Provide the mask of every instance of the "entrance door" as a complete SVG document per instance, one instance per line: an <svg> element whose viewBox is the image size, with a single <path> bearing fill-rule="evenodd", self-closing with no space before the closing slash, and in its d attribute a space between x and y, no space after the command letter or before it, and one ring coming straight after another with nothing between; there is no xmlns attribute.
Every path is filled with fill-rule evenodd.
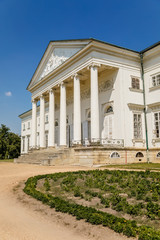
<svg viewBox="0 0 160 240"><path fill-rule="evenodd" d="M59 143L59 126L55 126L55 143L58 147Z"/></svg>
<svg viewBox="0 0 160 240"><path fill-rule="evenodd" d="M102 139L112 139L113 137L113 113L112 115L108 115L104 116L103 126L102 135Z"/></svg>

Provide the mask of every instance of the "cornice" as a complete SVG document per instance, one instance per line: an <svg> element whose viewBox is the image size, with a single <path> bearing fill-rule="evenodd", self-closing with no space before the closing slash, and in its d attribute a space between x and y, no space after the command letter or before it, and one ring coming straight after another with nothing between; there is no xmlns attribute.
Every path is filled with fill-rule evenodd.
<svg viewBox="0 0 160 240"><path fill-rule="evenodd" d="M135 110L142 110L140 111L144 110L144 105L131 103L129 103L127 104L130 109Z"/></svg>
<svg viewBox="0 0 160 240"><path fill-rule="evenodd" d="M160 108L160 102L154 102L156 103L148 104L147 106L152 109L159 108Z"/></svg>
<svg viewBox="0 0 160 240"><path fill-rule="evenodd" d="M160 45L157 46L143 53L143 58L144 62L155 56L160 54Z"/></svg>

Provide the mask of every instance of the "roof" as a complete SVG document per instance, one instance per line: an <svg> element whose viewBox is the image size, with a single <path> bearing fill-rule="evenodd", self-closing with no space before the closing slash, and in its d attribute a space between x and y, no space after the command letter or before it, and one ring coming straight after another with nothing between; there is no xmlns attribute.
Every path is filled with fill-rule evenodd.
<svg viewBox="0 0 160 240"><path fill-rule="evenodd" d="M144 53L154 48L154 47L158 47L156 46L160 45L160 41L159 41L154 44L148 47L141 51L139 52L143 54Z"/></svg>

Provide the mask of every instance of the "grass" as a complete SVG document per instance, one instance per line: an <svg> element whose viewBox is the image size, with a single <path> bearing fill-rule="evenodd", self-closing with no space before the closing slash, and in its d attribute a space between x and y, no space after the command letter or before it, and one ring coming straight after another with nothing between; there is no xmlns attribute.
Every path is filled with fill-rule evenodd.
<svg viewBox="0 0 160 240"><path fill-rule="evenodd" d="M0 159L0 162L13 162L15 160L13 159Z"/></svg>
<svg viewBox="0 0 160 240"><path fill-rule="evenodd" d="M149 170L156 170L160 171L160 163L131 163L133 164L129 164L121 165L123 164L119 165L118 164L116 165L108 165L105 167L109 168L113 168L126 169L134 169Z"/></svg>

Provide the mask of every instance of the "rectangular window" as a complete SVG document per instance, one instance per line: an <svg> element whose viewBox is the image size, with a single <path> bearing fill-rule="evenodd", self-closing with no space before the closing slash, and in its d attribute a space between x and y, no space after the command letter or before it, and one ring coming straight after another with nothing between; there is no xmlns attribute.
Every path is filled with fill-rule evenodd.
<svg viewBox="0 0 160 240"><path fill-rule="evenodd" d="M48 115L46 115L45 119L45 123L48 123Z"/></svg>
<svg viewBox="0 0 160 240"><path fill-rule="evenodd" d="M30 129L30 122L28 122L28 129Z"/></svg>
<svg viewBox="0 0 160 240"><path fill-rule="evenodd" d="M142 139L142 127L141 114L135 114L134 112L133 116L134 128L134 139Z"/></svg>
<svg viewBox="0 0 160 240"><path fill-rule="evenodd" d="M23 124L23 131L25 131L25 124Z"/></svg>
<svg viewBox="0 0 160 240"><path fill-rule="evenodd" d="M152 85L153 87L158 86L160 86L160 74L153 76L152 79Z"/></svg>
<svg viewBox="0 0 160 240"><path fill-rule="evenodd" d="M140 82L138 78L136 78L132 77L132 88L135 89L140 89Z"/></svg>
<svg viewBox="0 0 160 240"><path fill-rule="evenodd" d="M155 130L155 134L156 138L160 138L160 112L156 113L154 113L154 118Z"/></svg>

